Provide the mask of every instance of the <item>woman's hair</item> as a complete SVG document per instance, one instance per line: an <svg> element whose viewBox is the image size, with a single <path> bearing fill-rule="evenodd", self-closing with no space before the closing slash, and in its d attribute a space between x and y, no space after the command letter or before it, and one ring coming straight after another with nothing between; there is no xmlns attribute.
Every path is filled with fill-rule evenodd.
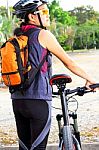
<svg viewBox="0 0 99 150"><path fill-rule="evenodd" d="M28 13L25 15L24 22L27 23L29 22L29 16L28 18L29 13Z"/></svg>
<svg viewBox="0 0 99 150"><path fill-rule="evenodd" d="M19 27L15 29L13 34L16 36L19 36L23 34L22 29Z"/></svg>

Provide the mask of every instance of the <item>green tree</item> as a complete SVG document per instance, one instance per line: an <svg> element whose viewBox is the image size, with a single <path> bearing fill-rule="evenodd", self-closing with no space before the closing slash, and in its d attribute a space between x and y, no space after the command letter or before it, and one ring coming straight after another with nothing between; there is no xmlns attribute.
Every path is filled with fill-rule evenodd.
<svg viewBox="0 0 99 150"><path fill-rule="evenodd" d="M50 14L51 22L51 26L50 28L51 30L56 36L61 45L65 50L72 49L73 41L74 41L74 37L75 29L72 27L76 25L74 24L77 24L77 21L75 16L71 16L69 12L65 11L60 7L59 2L60 1L54 0L49 6Z"/></svg>
<svg viewBox="0 0 99 150"><path fill-rule="evenodd" d="M84 7L86 6L77 7L74 9L70 11L69 11L71 15L71 16L75 16L77 18L78 24L79 25L84 23L88 20L95 20L93 21L98 20L99 16L99 13L95 11L94 11L93 7L89 5L89 6Z"/></svg>
<svg viewBox="0 0 99 150"><path fill-rule="evenodd" d="M80 49L87 48L85 49L95 48L96 46L99 47L96 45L99 45L98 42L99 44L99 36L98 38L99 30L99 26L97 22L91 21L88 20L87 22L78 26L76 26L76 32L75 36L74 49Z"/></svg>
<svg viewBox="0 0 99 150"><path fill-rule="evenodd" d="M10 12L9 16L7 13L7 11L5 7L0 7L0 10L3 10L1 11L3 12L0 11L0 16L2 17L2 25L0 25L1 40L1 45L2 43L2 42L6 40L13 34L13 30L14 30L17 25L18 27L18 19L14 16L12 15L12 11L13 11L12 7L9 8Z"/></svg>
<svg viewBox="0 0 99 150"><path fill-rule="evenodd" d="M53 1L52 2L49 6L50 13L50 17L51 21L56 20L54 21L59 22L64 25L72 25L76 24L76 17L74 16L70 16L70 14L66 11L65 11L60 7L59 2L60 1L55 0Z"/></svg>
<svg viewBox="0 0 99 150"><path fill-rule="evenodd" d="M3 16L7 16L7 11L6 7L2 6L0 8L0 15Z"/></svg>

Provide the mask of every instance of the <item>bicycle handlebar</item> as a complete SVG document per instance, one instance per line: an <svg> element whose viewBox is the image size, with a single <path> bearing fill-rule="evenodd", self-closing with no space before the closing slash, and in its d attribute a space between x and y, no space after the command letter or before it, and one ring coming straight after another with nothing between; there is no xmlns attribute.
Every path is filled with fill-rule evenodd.
<svg viewBox="0 0 99 150"><path fill-rule="evenodd" d="M93 92L95 91L92 91L96 88L99 88L99 83L95 84L89 86L92 90L89 89L84 86L85 87L78 87L75 89L71 90L69 89L65 90L65 95L67 95L75 93L75 95L82 96L86 93ZM57 92L52 92L53 95L60 95L59 91Z"/></svg>

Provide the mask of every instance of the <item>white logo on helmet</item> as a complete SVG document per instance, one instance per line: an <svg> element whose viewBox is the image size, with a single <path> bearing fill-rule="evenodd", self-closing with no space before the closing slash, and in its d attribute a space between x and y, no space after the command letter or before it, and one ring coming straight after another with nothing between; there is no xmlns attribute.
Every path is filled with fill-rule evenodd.
<svg viewBox="0 0 99 150"><path fill-rule="evenodd" d="M34 0L31 0L27 1L23 4L22 3L23 8L24 6L31 3L32 5L33 3L36 4L32 1ZM42 2L40 0L37 4L38 6L42 5Z"/></svg>

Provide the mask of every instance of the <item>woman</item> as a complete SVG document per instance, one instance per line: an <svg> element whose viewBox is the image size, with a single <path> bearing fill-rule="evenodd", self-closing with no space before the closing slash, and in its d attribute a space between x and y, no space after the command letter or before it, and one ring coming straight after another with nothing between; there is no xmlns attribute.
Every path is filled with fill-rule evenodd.
<svg viewBox="0 0 99 150"><path fill-rule="evenodd" d="M50 31L46 30L46 27L50 26L49 11L47 5L47 1L45 0L20 0L19 2L14 5L15 15L19 18L24 20L24 23L21 24L21 28L23 32L27 31L31 28L35 28L36 29L33 33L31 39L29 39L29 58L33 67L37 67L40 62L45 55L47 54L47 58L41 69L37 75L36 75L35 79L30 87L25 91L24 90L24 94L18 91L11 95L12 99L13 109L15 116L17 128L17 132L20 140L19 141L19 150L21 150L27 147L27 149L41 150L45 150L46 149L47 141L49 133L51 121L51 102L52 98L51 87L49 83L49 80L51 76L51 53L58 57L69 70L78 76L79 76L84 79L85 79L87 88L90 84L93 84L94 82L87 73L78 66L66 53L60 45L54 36Z"/></svg>

